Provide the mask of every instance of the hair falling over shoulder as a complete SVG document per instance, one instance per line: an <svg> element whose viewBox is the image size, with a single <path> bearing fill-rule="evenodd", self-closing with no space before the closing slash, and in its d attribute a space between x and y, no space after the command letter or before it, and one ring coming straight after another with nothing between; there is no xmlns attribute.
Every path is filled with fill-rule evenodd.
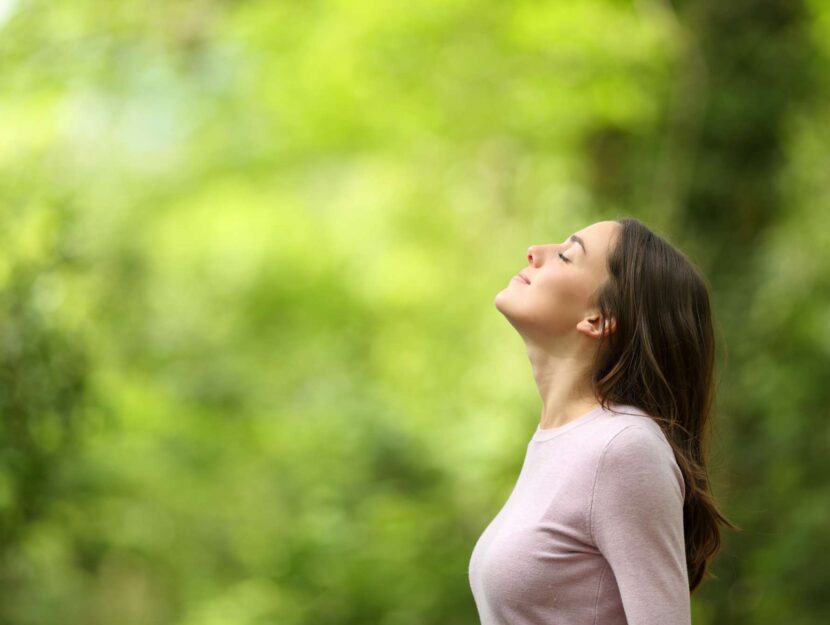
<svg viewBox="0 0 830 625"><path fill-rule="evenodd" d="M719 511L710 486L707 470L707 457L714 400L714 368L715 338L707 283L693 262L668 242L635 218L618 219L621 229L608 258L609 277L596 292L596 303L605 319L615 318L616 330L605 337L596 357L593 382L596 395L604 405L613 402L637 406L657 421L671 445L685 482L685 494L683 515L687 565L691 593L707 578L715 577L707 568L721 547L720 525L741 531Z"/></svg>

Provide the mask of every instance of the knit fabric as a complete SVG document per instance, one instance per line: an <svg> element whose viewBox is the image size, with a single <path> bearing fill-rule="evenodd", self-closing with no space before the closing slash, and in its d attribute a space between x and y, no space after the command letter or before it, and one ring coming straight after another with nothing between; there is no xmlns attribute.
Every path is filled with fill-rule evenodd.
<svg viewBox="0 0 830 625"><path fill-rule="evenodd" d="M469 580L482 625L691 625L690 596L685 552L683 518L684 482L671 448L658 424L640 409L629 405L612 404L607 410L599 407L557 428L536 429L529 442L520 474L507 500L476 542L469 563Z"/></svg>

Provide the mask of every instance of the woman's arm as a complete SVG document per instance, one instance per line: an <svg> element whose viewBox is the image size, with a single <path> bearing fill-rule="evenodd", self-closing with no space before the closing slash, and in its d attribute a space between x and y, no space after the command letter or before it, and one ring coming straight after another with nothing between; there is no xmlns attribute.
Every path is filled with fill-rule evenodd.
<svg viewBox="0 0 830 625"><path fill-rule="evenodd" d="M691 625L689 584L685 550L683 519L683 481L670 447L655 433L640 425L629 425L616 434L606 445L600 456L595 479L589 515L589 524L594 543L609 563L618 585L628 625Z"/></svg>

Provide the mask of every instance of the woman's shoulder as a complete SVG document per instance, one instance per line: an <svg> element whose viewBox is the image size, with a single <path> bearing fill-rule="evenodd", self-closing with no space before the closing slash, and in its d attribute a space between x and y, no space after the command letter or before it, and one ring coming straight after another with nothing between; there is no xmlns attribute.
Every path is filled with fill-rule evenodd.
<svg viewBox="0 0 830 625"><path fill-rule="evenodd" d="M672 449L661 427L653 417L638 407L627 405L615 405L613 411L607 411L603 416L597 436L596 459L598 463L624 471L629 468L635 471L639 466L650 473L661 471L674 476L682 493L684 489L683 478Z"/></svg>
<svg viewBox="0 0 830 625"><path fill-rule="evenodd" d="M651 445L670 452L673 458L673 451L662 429L656 420L641 408L628 404L611 403L603 413L602 418L597 420L595 435L595 439L601 450L613 444L617 447L624 445Z"/></svg>

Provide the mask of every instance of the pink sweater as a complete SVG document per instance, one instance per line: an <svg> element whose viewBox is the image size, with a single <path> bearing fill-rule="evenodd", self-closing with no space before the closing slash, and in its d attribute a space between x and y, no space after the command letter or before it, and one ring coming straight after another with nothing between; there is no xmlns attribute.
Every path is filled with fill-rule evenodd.
<svg viewBox="0 0 830 625"><path fill-rule="evenodd" d="M614 404L608 412L599 407L560 427L536 430L530 441L518 479L506 502L478 539L469 562L469 581L482 625L691 625L690 597L685 554L683 518L684 482L672 451L659 425L638 408Z"/></svg>

